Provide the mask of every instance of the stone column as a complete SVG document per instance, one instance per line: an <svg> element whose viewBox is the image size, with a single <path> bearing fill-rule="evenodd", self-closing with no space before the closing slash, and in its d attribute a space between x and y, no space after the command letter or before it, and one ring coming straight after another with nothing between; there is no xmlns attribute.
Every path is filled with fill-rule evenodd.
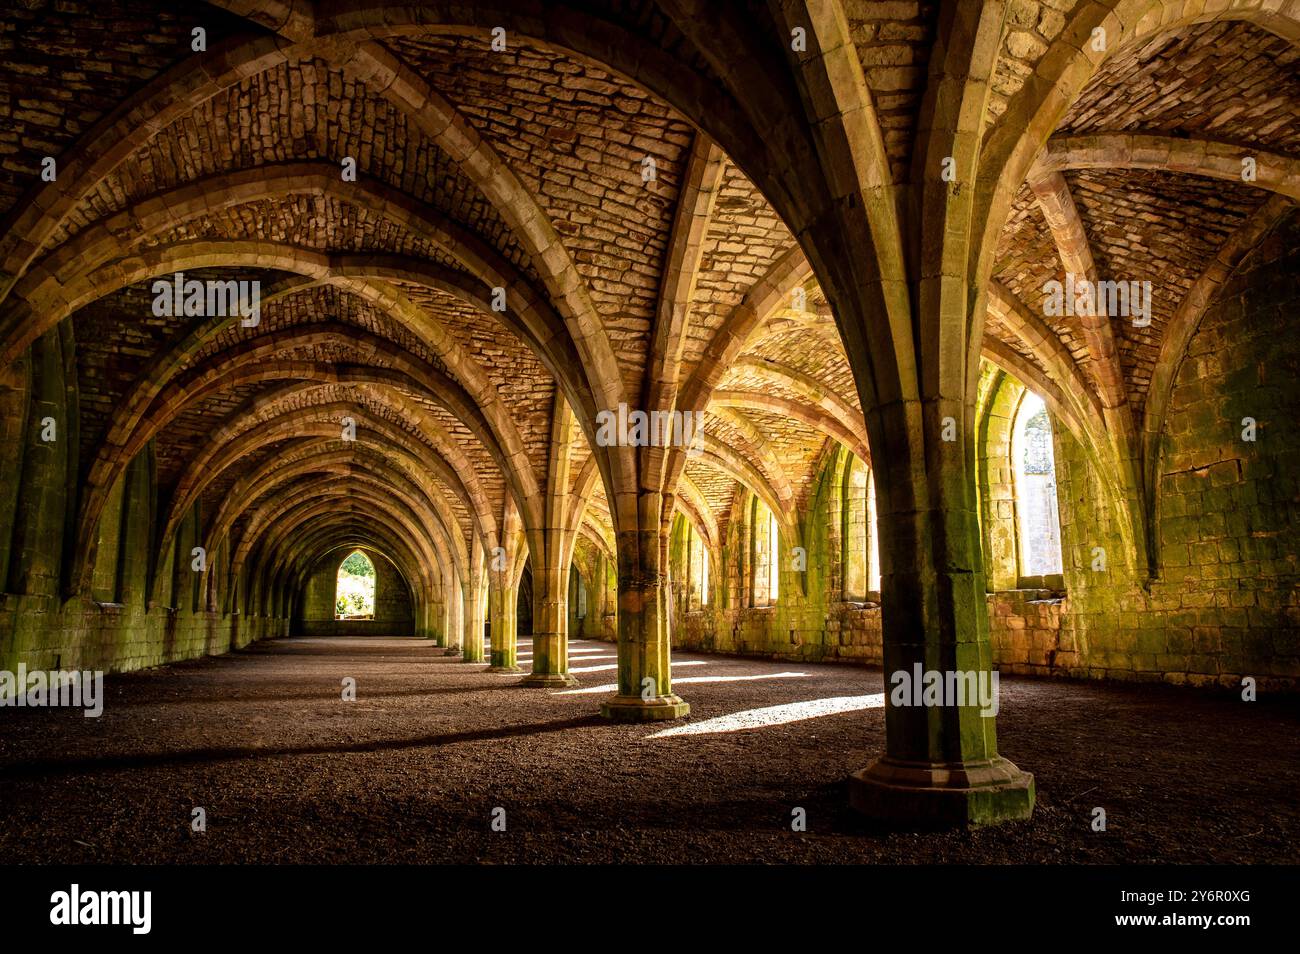
<svg viewBox="0 0 1300 954"><path fill-rule="evenodd" d="M429 614L430 618L429 623L431 630L431 634L435 640L437 646L445 649L449 644L448 634L446 628L446 614L445 610L446 592L444 588L436 599L431 601Z"/></svg>
<svg viewBox="0 0 1300 954"><path fill-rule="evenodd" d="M443 628L444 615L441 598L430 596L418 600L419 608L417 618L419 622L421 636L433 640L436 646L445 648L446 644L445 632Z"/></svg>
<svg viewBox="0 0 1300 954"><path fill-rule="evenodd" d="M980 549L973 444L973 409L940 399L922 411L919 402L901 402L874 410L883 442L875 471L882 564L882 603L886 738L885 754L849 779L851 805L876 818L945 825L987 823L1029 817L1034 803L1033 777L997 754L995 719L984 715L976 699L961 705L894 705L895 674L904 673L914 682L914 672L970 673L987 681L991 665L985 585ZM945 418L964 423L963 440L943 440Z"/></svg>
<svg viewBox="0 0 1300 954"><path fill-rule="evenodd" d="M465 605L464 619L465 623L462 647L462 661L468 663L481 663L485 661L484 629L484 611L481 596L482 576L476 571L471 582L467 587L464 599Z"/></svg>
<svg viewBox="0 0 1300 954"><path fill-rule="evenodd" d="M638 527L619 532L618 539L618 687L616 695L601 705L601 716L617 721L651 721L677 719L689 714L689 705L671 692L670 651L671 646L668 609L669 592L666 568L661 562L661 550L658 538L663 501L661 493L642 493L638 502Z"/></svg>
<svg viewBox="0 0 1300 954"><path fill-rule="evenodd" d="M489 607L491 631L491 643L489 672L508 673L518 673L523 671L517 664L517 647L518 615L517 610L518 590L513 581L513 571L502 570L491 572L489 580Z"/></svg>
<svg viewBox="0 0 1300 954"><path fill-rule="evenodd" d="M12 546L8 556L8 593L56 597L59 592L61 565L67 508L67 455L72 439L67 417L64 367L59 332L51 332L33 344L26 359L31 365L31 388L20 464L12 468L20 477L20 490L17 494L13 522ZM43 419L55 418L55 440L42 440Z"/></svg>
<svg viewBox="0 0 1300 954"><path fill-rule="evenodd" d="M445 621L446 644L445 655L451 656L460 655L465 624L464 617L464 595L463 586L453 576L446 588Z"/></svg>
<svg viewBox="0 0 1300 954"><path fill-rule="evenodd" d="M568 551L564 534L553 530L546 533L546 552L544 560L534 561L533 592L533 641L532 672L521 681L522 686L549 688L578 686L578 680L569 673L567 641L568 606L568 573L565 555Z"/></svg>

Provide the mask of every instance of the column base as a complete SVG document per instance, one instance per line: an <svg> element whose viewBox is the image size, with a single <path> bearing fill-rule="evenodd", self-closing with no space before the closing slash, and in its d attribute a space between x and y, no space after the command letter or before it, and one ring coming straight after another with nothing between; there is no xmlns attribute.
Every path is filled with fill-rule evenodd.
<svg viewBox="0 0 1300 954"><path fill-rule="evenodd" d="M461 655L461 650L458 648L449 647L444 650L444 656L457 656Z"/></svg>
<svg viewBox="0 0 1300 954"><path fill-rule="evenodd" d="M630 696L616 695L601 705L600 713L604 718L619 722L642 722L675 720L689 715L690 708L688 704L675 695L652 697L648 701L639 696Z"/></svg>
<svg viewBox="0 0 1300 954"><path fill-rule="evenodd" d="M529 673L518 684L523 687L544 688L571 688L581 685L576 677L568 673Z"/></svg>
<svg viewBox="0 0 1300 954"><path fill-rule="evenodd" d="M464 663L477 664L487 664L487 659L483 657L475 658L471 656L467 655L462 652L460 661Z"/></svg>
<svg viewBox="0 0 1300 954"><path fill-rule="evenodd" d="M888 823L921 827L965 827L1029 819L1036 799L1033 775L1022 771L1009 760L998 758L991 761L963 763L919 763L896 761L883 757L849 778L849 800L852 808L875 819Z"/></svg>
<svg viewBox="0 0 1300 954"><path fill-rule="evenodd" d="M485 671L493 673L499 673L512 674L525 672L522 668L516 665L510 665L506 666L493 664Z"/></svg>

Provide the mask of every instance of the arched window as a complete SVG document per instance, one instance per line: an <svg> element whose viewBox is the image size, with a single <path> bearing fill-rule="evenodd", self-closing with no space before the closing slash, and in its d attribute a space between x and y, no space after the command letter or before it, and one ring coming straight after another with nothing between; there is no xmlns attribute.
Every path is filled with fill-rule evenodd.
<svg viewBox="0 0 1300 954"><path fill-rule="evenodd" d="M878 593L880 588L880 573L874 481L868 467L857 456L850 456L844 483L844 519L842 565L842 590L844 600L863 601L872 593Z"/></svg>
<svg viewBox="0 0 1300 954"><path fill-rule="evenodd" d="M571 578L573 582L573 594L570 598L574 600L576 608L576 615L578 619L585 619L587 612L587 588L580 571L575 567L571 567Z"/></svg>
<svg viewBox="0 0 1300 954"><path fill-rule="evenodd" d="M867 538L868 560L868 587L870 592L879 594L881 587L881 569L879 551L879 540L874 475L869 475L867 490L867 517L868 533Z"/></svg>
<svg viewBox="0 0 1300 954"><path fill-rule="evenodd" d="M865 601L868 587L867 580L867 500L868 470L861 460L855 456L850 456L844 482L842 577L843 599L850 601Z"/></svg>
<svg viewBox="0 0 1300 954"><path fill-rule="evenodd" d="M709 554L706 544L693 525L688 524L688 551L689 608L696 609L707 607L709 600Z"/></svg>
<svg viewBox="0 0 1300 954"><path fill-rule="evenodd" d="M1031 392L1026 392L1017 411L1013 431L1012 451L1015 486L1015 505L1020 574L1023 578L1062 574L1062 563L1051 421L1042 399Z"/></svg>
<svg viewBox="0 0 1300 954"><path fill-rule="evenodd" d="M774 604L779 596L779 536L775 514L764 504L755 497L751 511L751 562L753 573L751 593L753 606L760 607Z"/></svg>
<svg viewBox="0 0 1300 954"><path fill-rule="evenodd" d="M359 550L355 550L342 561L338 570L336 592L336 618L373 618L375 603L375 567L369 558Z"/></svg>

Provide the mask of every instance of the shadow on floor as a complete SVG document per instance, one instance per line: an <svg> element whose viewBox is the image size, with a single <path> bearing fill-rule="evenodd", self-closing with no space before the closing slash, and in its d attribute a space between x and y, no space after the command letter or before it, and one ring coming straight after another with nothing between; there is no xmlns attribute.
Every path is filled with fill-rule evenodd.
<svg viewBox="0 0 1300 954"><path fill-rule="evenodd" d="M0 781L56 775L136 770L237 760L250 760L291 756L371 753L426 748L541 734L611 724L596 714L585 717L405 739L382 740L354 744L289 747L221 747L166 753L67 759L44 759L17 763L0 769Z"/></svg>
<svg viewBox="0 0 1300 954"><path fill-rule="evenodd" d="M177 696L166 699L135 699L113 697L112 702L114 708L147 707L153 706L226 704L233 703L303 703L339 701L339 688L335 686L327 690L269 696L263 695ZM360 703L376 700L426 696L433 697L496 691L507 689L519 689L534 693L538 690L518 685L518 679L524 674L517 674L513 680L501 675L502 682L494 684L439 688L423 688L382 692L359 691L356 701Z"/></svg>

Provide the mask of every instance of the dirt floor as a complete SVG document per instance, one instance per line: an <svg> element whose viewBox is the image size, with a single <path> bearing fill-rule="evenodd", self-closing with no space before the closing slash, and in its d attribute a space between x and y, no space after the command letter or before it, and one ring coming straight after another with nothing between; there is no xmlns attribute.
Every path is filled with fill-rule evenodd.
<svg viewBox="0 0 1300 954"><path fill-rule="evenodd" d="M597 862L996 863L1295 862L1300 860L1300 708L1293 702L1255 702L1167 687L1134 687L1002 678L999 723L1001 753L1036 775L1039 801L1032 821L970 832L916 834L880 830L847 809L845 777L870 762L883 748L882 674L842 665L798 665L675 653L674 686L693 706L689 724L608 725L594 713L614 683L614 646L575 641L572 664L583 688L568 692L519 688L517 679L447 657L429 641L392 638L278 639L239 653L107 678L104 714L97 720L68 709L0 709L0 857L9 862ZM843 710L764 726L761 712L742 716L739 725L701 723L750 710L822 699ZM192 808L206 810L207 832L191 832ZM790 831L795 807L806 809L807 833ZM341 700L343 678L357 680L356 702ZM1107 831L1092 831L1093 808L1107 811ZM506 831L491 830L495 808L505 809Z"/></svg>

